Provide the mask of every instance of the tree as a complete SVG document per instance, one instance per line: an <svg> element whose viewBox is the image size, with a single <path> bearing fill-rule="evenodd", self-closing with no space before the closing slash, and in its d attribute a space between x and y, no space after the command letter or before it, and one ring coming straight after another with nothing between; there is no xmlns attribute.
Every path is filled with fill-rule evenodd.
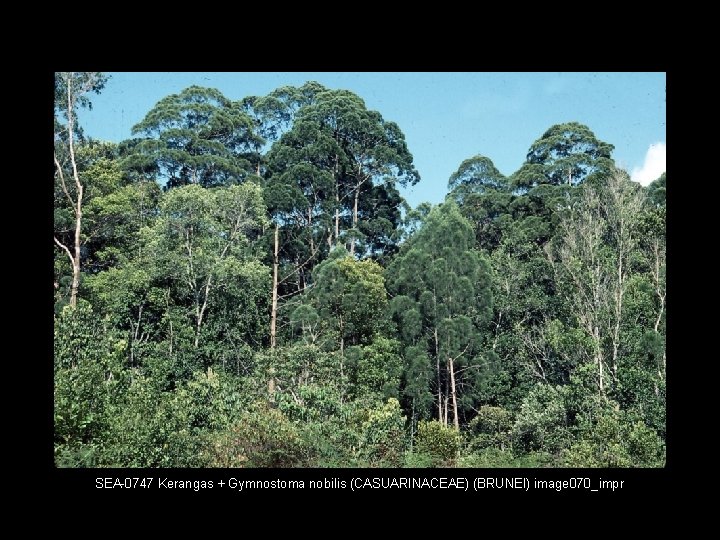
<svg viewBox="0 0 720 540"><path fill-rule="evenodd" d="M513 176L513 184L518 188L527 188L542 184L562 185L560 184L577 185L589 179L599 178L610 173L614 165L610 156L615 146L599 140L588 127L577 122L552 125L541 137L533 143L528 152L526 162Z"/></svg>
<svg viewBox="0 0 720 540"><path fill-rule="evenodd" d="M597 387L601 395L607 391L608 379L616 380L620 345L620 333L627 282L631 272L631 257L636 249L639 240L634 223L643 207L646 198L638 185L631 182L624 171L617 170L603 182L596 184L586 184L583 188L578 201L570 206L560 225L560 238L555 256L557 279L570 287L570 309L591 343L590 354L597 370Z"/></svg>
<svg viewBox="0 0 720 540"><path fill-rule="evenodd" d="M231 101L216 89L192 86L177 94L173 94L160 100L141 122L133 126L133 135L141 134L146 137L135 146L135 158L129 160L129 165L147 164L147 156L152 157L159 179L164 179L169 187L191 184L206 186L226 185L240 182L253 172L259 174L260 161L259 151L265 141L256 133L256 122L244 111L241 103Z"/></svg>
<svg viewBox="0 0 720 540"><path fill-rule="evenodd" d="M478 342L478 334L491 315L491 302L488 263L473 249L474 236L471 226L460 214L456 205L450 202L433 209L419 232L409 240L388 270L390 290L394 297L391 303L391 311L407 347L421 346L435 362L436 401L438 420L447 426L450 402L453 410L453 423L459 430L459 392L467 387L469 392L473 385L473 372L480 369Z"/></svg>
<svg viewBox="0 0 720 540"><path fill-rule="evenodd" d="M325 331L333 337L342 359L346 346L368 344L376 334L382 333L387 302L383 272L378 263L368 259L358 262L342 248L336 248L328 259L316 267L313 273L314 288L308 294L309 305L315 310Z"/></svg>
<svg viewBox="0 0 720 540"><path fill-rule="evenodd" d="M81 257L84 185L80 177L76 156L76 138L80 132L76 120L77 106L91 106L87 94L91 92L100 93L108 78L100 73L92 72L71 73L56 73L55 92L55 151L54 155L55 173L55 181L59 183L74 216L74 231L71 242L64 242L54 236L54 243L68 255L72 269L72 281L70 293L70 306L76 307L81 271ZM71 176L73 183L66 181L66 176ZM65 124L57 117L61 114L64 118Z"/></svg>
<svg viewBox="0 0 720 540"><path fill-rule="evenodd" d="M491 250L497 247L501 240L503 227L510 217L510 205L512 197L508 181L495 167L492 161L486 157L477 155L462 162L459 168L450 178L448 184L449 191L447 198L455 201L461 212L475 227L476 240L479 248Z"/></svg>
<svg viewBox="0 0 720 540"><path fill-rule="evenodd" d="M380 184L390 187L399 182L402 186L417 183L419 176L412 163L412 156L408 150L402 133L396 123L387 121L376 111L368 111L362 99L353 93L345 90L325 90L314 95L311 103L298 110L292 130L284 135L279 142L283 146L306 148L312 153L311 163L330 174L332 179L331 191L325 193L334 203L334 228L328 231L328 245L341 245L341 216L346 231L342 242L351 254L355 253L362 236L360 219L361 215L361 199L373 196L373 185ZM297 163L296 159L286 159L283 170ZM378 207L371 204L366 206L367 211ZM374 216L370 210L367 217L372 220Z"/></svg>
<svg viewBox="0 0 720 540"><path fill-rule="evenodd" d="M463 193L475 193L482 194L486 189L507 190L507 180L496 168L491 160L485 156L477 155L463 161L457 171L451 175L448 184L448 189L452 191L457 190Z"/></svg>
<svg viewBox="0 0 720 540"><path fill-rule="evenodd" d="M259 126L259 130L262 136L271 141L276 141L293 126L296 115L304 107L312 104L319 93L328 89L316 81L308 81L302 87L284 86L272 91L266 96L251 96L242 100L243 108L255 118Z"/></svg>
<svg viewBox="0 0 720 540"><path fill-rule="evenodd" d="M194 185L174 189L166 194L160 206L160 216L152 229L147 231L149 240L148 249L155 262L156 269L171 283L182 286L176 292L180 299L191 306L194 330L194 348L198 348L204 323L213 299L218 291L229 293L237 279L246 280L246 285L254 284L246 290L254 296L258 280L264 280L268 269L259 263L251 243L266 223L265 209L260 188L253 184L247 183L242 185L210 190Z"/></svg>

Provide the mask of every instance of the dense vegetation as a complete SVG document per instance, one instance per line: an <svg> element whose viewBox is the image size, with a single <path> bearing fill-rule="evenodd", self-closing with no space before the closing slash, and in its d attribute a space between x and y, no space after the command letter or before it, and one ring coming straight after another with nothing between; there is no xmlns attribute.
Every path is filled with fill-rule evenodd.
<svg viewBox="0 0 720 540"><path fill-rule="evenodd" d="M646 189L633 182L612 161L613 147L576 122L552 126L532 145L520 170L505 178L486 156L468 157L450 178L445 203L408 208L397 188L420 181L400 127L370 109L353 92L328 89L315 82L233 102L214 89L192 87L161 100L133 130L134 138L115 145L86 138L76 115L107 82L101 73L58 73L55 88L55 286L54 342L55 458L57 466L294 467L375 466L566 467L657 467L665 461L665 174Z"/></svg>

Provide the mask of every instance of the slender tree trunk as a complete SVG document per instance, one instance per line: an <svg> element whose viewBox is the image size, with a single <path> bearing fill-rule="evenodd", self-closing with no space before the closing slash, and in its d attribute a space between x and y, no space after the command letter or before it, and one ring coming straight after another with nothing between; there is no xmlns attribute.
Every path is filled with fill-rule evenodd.
<svg viewBox="0 0 720 540"><path fill-rule="evenodd" d="M212 276L208 276L204 290L203 301L202 306L198 306L196 303L196 328L194 346L197 349L199 346L199 339L201 331L201 327L204 319L204 315L206 311L208 303L209 294L211 287Z"/></svg>
<svg viewBox="0 0 720 540"><path fill-rule="evenodd" d="M271 356L274 360L274 353L276 346L276 332L277 318L278 292L279 242L279 226L276 222L274 236L273 269L272 296L271 306L270 339ZM272 365L269 370L268 392L272 396L275 390L274 369Z"/></svg>
<svg viewBox="0 0 720 540"><path fill-rule="evenodd" d="M339 209L339 196L336 191L336 202L337 206L335 210L335 246L339 245L339 222L340 218Z"/></svg>
<svg viewBox="0 0 720 540"><path fill-rule="evenodd" d="M74 112L74 100L71 82L73 78L73 74L71 72L67 78L67 111L69 152L76 189L76 197L74 206L75 220L74 243L74 256L71 256L73 275L71 287L70 305L74 308L77 304L77 299L79 286L81 267L81 240L82 206L84 189L79 177L75 155L74 140L74 125L75 121ZM59 170L64 190L69 197L61 170ZM56 160L56 163L59 168L59 164Z"/></svg>
<svg viewBox="0 0 720 540"><path fill-rule="evenodd" d="M335 158L335 169L334 173L335 179L335 199L336 203L335 216L335 246L339 245L339 237L340 203L340 187L338 179L339 169L339 165L338 156L336 153Z"/></svg>
<svg viewBox="0 0 720 540"><path fill-rule="evenodd" d="M617 380L617 362L620 340L620 330L622 314L623 292L624 283L623 285L620 281L616 294L615 317L615 322L613 330L612 343L613 347L612 358L612 372L613 380Z"/></svg>
<svg viewBox="0 0 720 540"><path fill-rule="evenodd" d="M272 295L271 310L270 333L270 348L274 349L276 345L276 328L277 316L278 294L278 273L279 261L278 257L279 249L279 225L276 223L274 235L273 270Z"/></svg>
<svg viewBox="0 0 720 540"><path fill-rule="evenodd" d="M444 410L443 421L443 425L446 426L448 425L448 421L449 401L448 393L447 391L444 397Z"/></svg>
<svg viewBox="0 0 720 540"><path fill-rule="evenodd" d="M81 247L82 209L84 194L84 187L81 182L78 171L76 159L74 131L76 120L74 109L78 96L92 90L93 84L96 80L97 73L87 74L86 80L77 88L73 90L73 83L75 79L75 73L68 73L64 75L66 79L66 96L68 139L68 146L73 178L75 183L76 191L74 201L69 192L61 166L56 156L54 160L64 193L75 215L74 245L72 250L55 237L54 241L68 256L70 260L73 274L70 293L70 306L76 307L78 294L81 270Z"/></svg>
<svg viewBox="0 0 720 540"><path fill-rule="evenodd" d="M435 328L434 333L435 350L437 383L438 391L438 418L439 422L443 423L443 404L442 383L440 365L438 334L437 328Z"/></svg>
<svg viewBox="0 0 720 540"><path fill-rule="evenodd" d="M411 413L411 426L410 449L411 454L414 446L414 439L416 422L415 401L415 397L412 398Z"/></svg>
<svg viewBox="0 0 720 540"><path fill-rule="evenodd" d="M81 232L82 210L82 201L83 195L82 190L82 186L79 186L77 199L76 218L76 222L74 240L75 244L74 249L73 280L72 278L70 306L74 307L76 306L79 286L81 267Z"/></svg>
<svg viewBox="0 0 720 540"><path fill-rule="evenodd" d="M357 232L358 218L358 205L359 199L360 185L358 185L355 191L354 199L353 214L352 222L353 232ZM356 238L354 235L351 241L350 252L353 256L355 252Z"/></svg>
<svg viewBox="0 0 720 540"><path fill-rule="evenodd" d="M604 377L603 360L598 327L596 325L594 329L594 334L596 362L598 367L599 385L599 391L601 395L604 394Z"/></svg>
<svg viewBox="0 0 720 540"><path fill-rule="evenodd" d="M451 392L452 397L453 413L454 425L455 429L459 431L459 422L457 400L456 388L454 366L454 362L452 357L448 357L448 367L450 376Z"/></svg>
<svg viewBox="0 0 720 540"><path fill-rule="evenodd" d="M308 224L309 234L310 248L310 252L313 253L315 252L314 242L313 227L312 212L312 208L308 206Z"/></svg>

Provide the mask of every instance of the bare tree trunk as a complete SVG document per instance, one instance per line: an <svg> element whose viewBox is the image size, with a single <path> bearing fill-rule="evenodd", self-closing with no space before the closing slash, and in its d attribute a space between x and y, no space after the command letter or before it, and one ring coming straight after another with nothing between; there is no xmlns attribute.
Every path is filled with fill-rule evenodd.
<svg viewBox="0 0 720 540"><path fill-rule="evenodd" d="M211 287L212 276L208 276L204 290L204 294L202 306L198 308L196 303L196 329L194 345L196 349L199 347L199 340L201 329L202 324L207 307L208 302L209 294Z"/></svg>
<svg viewBox="0 0 720 540"><path fill-rule="evenodd" d="M339 212L339 196L336 192L336 202L337 206L335 210L335 246L339 245L339 219L340 221Z"/></svg>
<svg viewBox="0 0 720 540"><path fill-rule="evenodd" d="M416 421L415 404L415 397L412 398L411 421L410 452L413 452Z"/></svg>
<svg viewBox="0 0 720 540"><path fill-rule="evenodd" d="M277 318L278 296L278 274L279 260L278 256L279 252L279 226L276 222L274 236L273 269L272 297L271 306L270 337L271 360L274 361L274 354L276 346L276 332ZM274 366L271 365L269 369L268 392L272 398L275 391Z"/></svg>
<svg viewBox="0 0 720 540"><path fill-rule="evenodd" d="M459 431L459 422L457 400L456 388L454 366L454 362L452 357L448 357L448 368L450 376L451 393L452 399L453 411L453 415L454 425L455 429Z"/></svg>
<svg viewBox="0 0 720 540"><path fill-rule="evenodd" d="M279 226L277 223L275 227L274 238L273 271L272 294L270 330L270 348L274 349L276 345L276 329L277 317L278 295L278 271L279 261L278 257L279 249Z"/></svg>
<svg viewBox="0 0 720 540"><path fill-rule="evenodd" d="M308 226L309 232L310 248L310 252L313 253L315 252L314 240L313 231L312 208L308 206Z"/></svg>
<svg viewBox="0 0 720 540"><path fill-rule="evenodd" d="M358 185L355 191L354 199L353 214L352 222L353 232L357 232L358 218L358 206L359 198L360 186ZM354 235L351 241L350 252L353 256L355 252L356 238Z"/></svg>
<svg viewBox="0 0 720 540"><path fill-rule="evenodd" d="M444 398L444 408L443 421L443 425L446 426L448 425L448 420L449 402L449 398L446 391L446 394Z"/></svg>
<svg viewBox="0 0 720 540"><path fill-rule="evenodd" d="M443 402L442 385L440 365L439 351L438 332L436 327L434 333L435 348L436 366L437 381L438 391L438 419L442 424L443 420Z"/></svg>
<svg viewBox="0 0 720 540"><path fill-rule="evenodd" d="M169 333L170 331L169 340L169 351L168 353L170 358L172 358L173 350L173 343L174 337L173 330L172 315L170 312L170 307L169 302L170 290L165 291L166 306L169 322Z"/></svg>
<svg viewBox="0 0 720 540"><path fill-rule="evenodd" d="M336 153L335 158L335 169L334 173L335 179L335 199L336 203L335 216L335 246L339 245L339 233L340 199L340 188L338 180L339 168L338 156Z"/></svg>
<svg viewBox="0 0 720 540"><path fill-rule="evenodd" d="M70 196L61 166L56 156L54 160L64 193L73 209L75 215L74 248L73 252L55 237L54 242L66 252L70 260L73 274L70 298L70 307L76 307L81 269L81 241L82 207L84 189L79 177L75 155L74 132L75 121L74 110L75 97L72 88L73 73L69 73L66 78L68 137L68 143L73 177L76 189L75 200Z"/></svg>
<svg viewBox="0 0 720 540"><path fill-rule="evenodd" d="M589 349L586 354L596 365L598 380L598 388L601 394L607 390L607 384L617 380L618 364L620 356L621 332L624 313L624 295L630 270L629 259L639 240L633 232L632 223L644 204L644 194L619 171L615 171L603 186L584 186L581 199L577 207L569 207L571 214L562 220L560 226L563 233L563 240L558 253L560 262L566 273L558 279L570 278L574 291L570 304L577 319L593 344L592 353ZM608 260L602 253L608 239L613 248L612 259ZM606 351L603 344L606 340L611 343ZM607 379L607 370L612 378Z"/></svg>

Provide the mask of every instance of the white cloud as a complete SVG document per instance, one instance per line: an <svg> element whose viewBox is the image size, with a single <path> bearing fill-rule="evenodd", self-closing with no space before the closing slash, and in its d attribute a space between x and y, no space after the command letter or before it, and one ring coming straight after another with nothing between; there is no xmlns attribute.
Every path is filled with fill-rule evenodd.
<svg viewBox="0 0 720 540"><path fill-rule="evenodd" d="M659 177L662 173L666 171L666 145L663 141L650 145L646 154L644 164L640 167L633 168L631 176L632 180L640 183L641 185L646 186Z"/></svg>

